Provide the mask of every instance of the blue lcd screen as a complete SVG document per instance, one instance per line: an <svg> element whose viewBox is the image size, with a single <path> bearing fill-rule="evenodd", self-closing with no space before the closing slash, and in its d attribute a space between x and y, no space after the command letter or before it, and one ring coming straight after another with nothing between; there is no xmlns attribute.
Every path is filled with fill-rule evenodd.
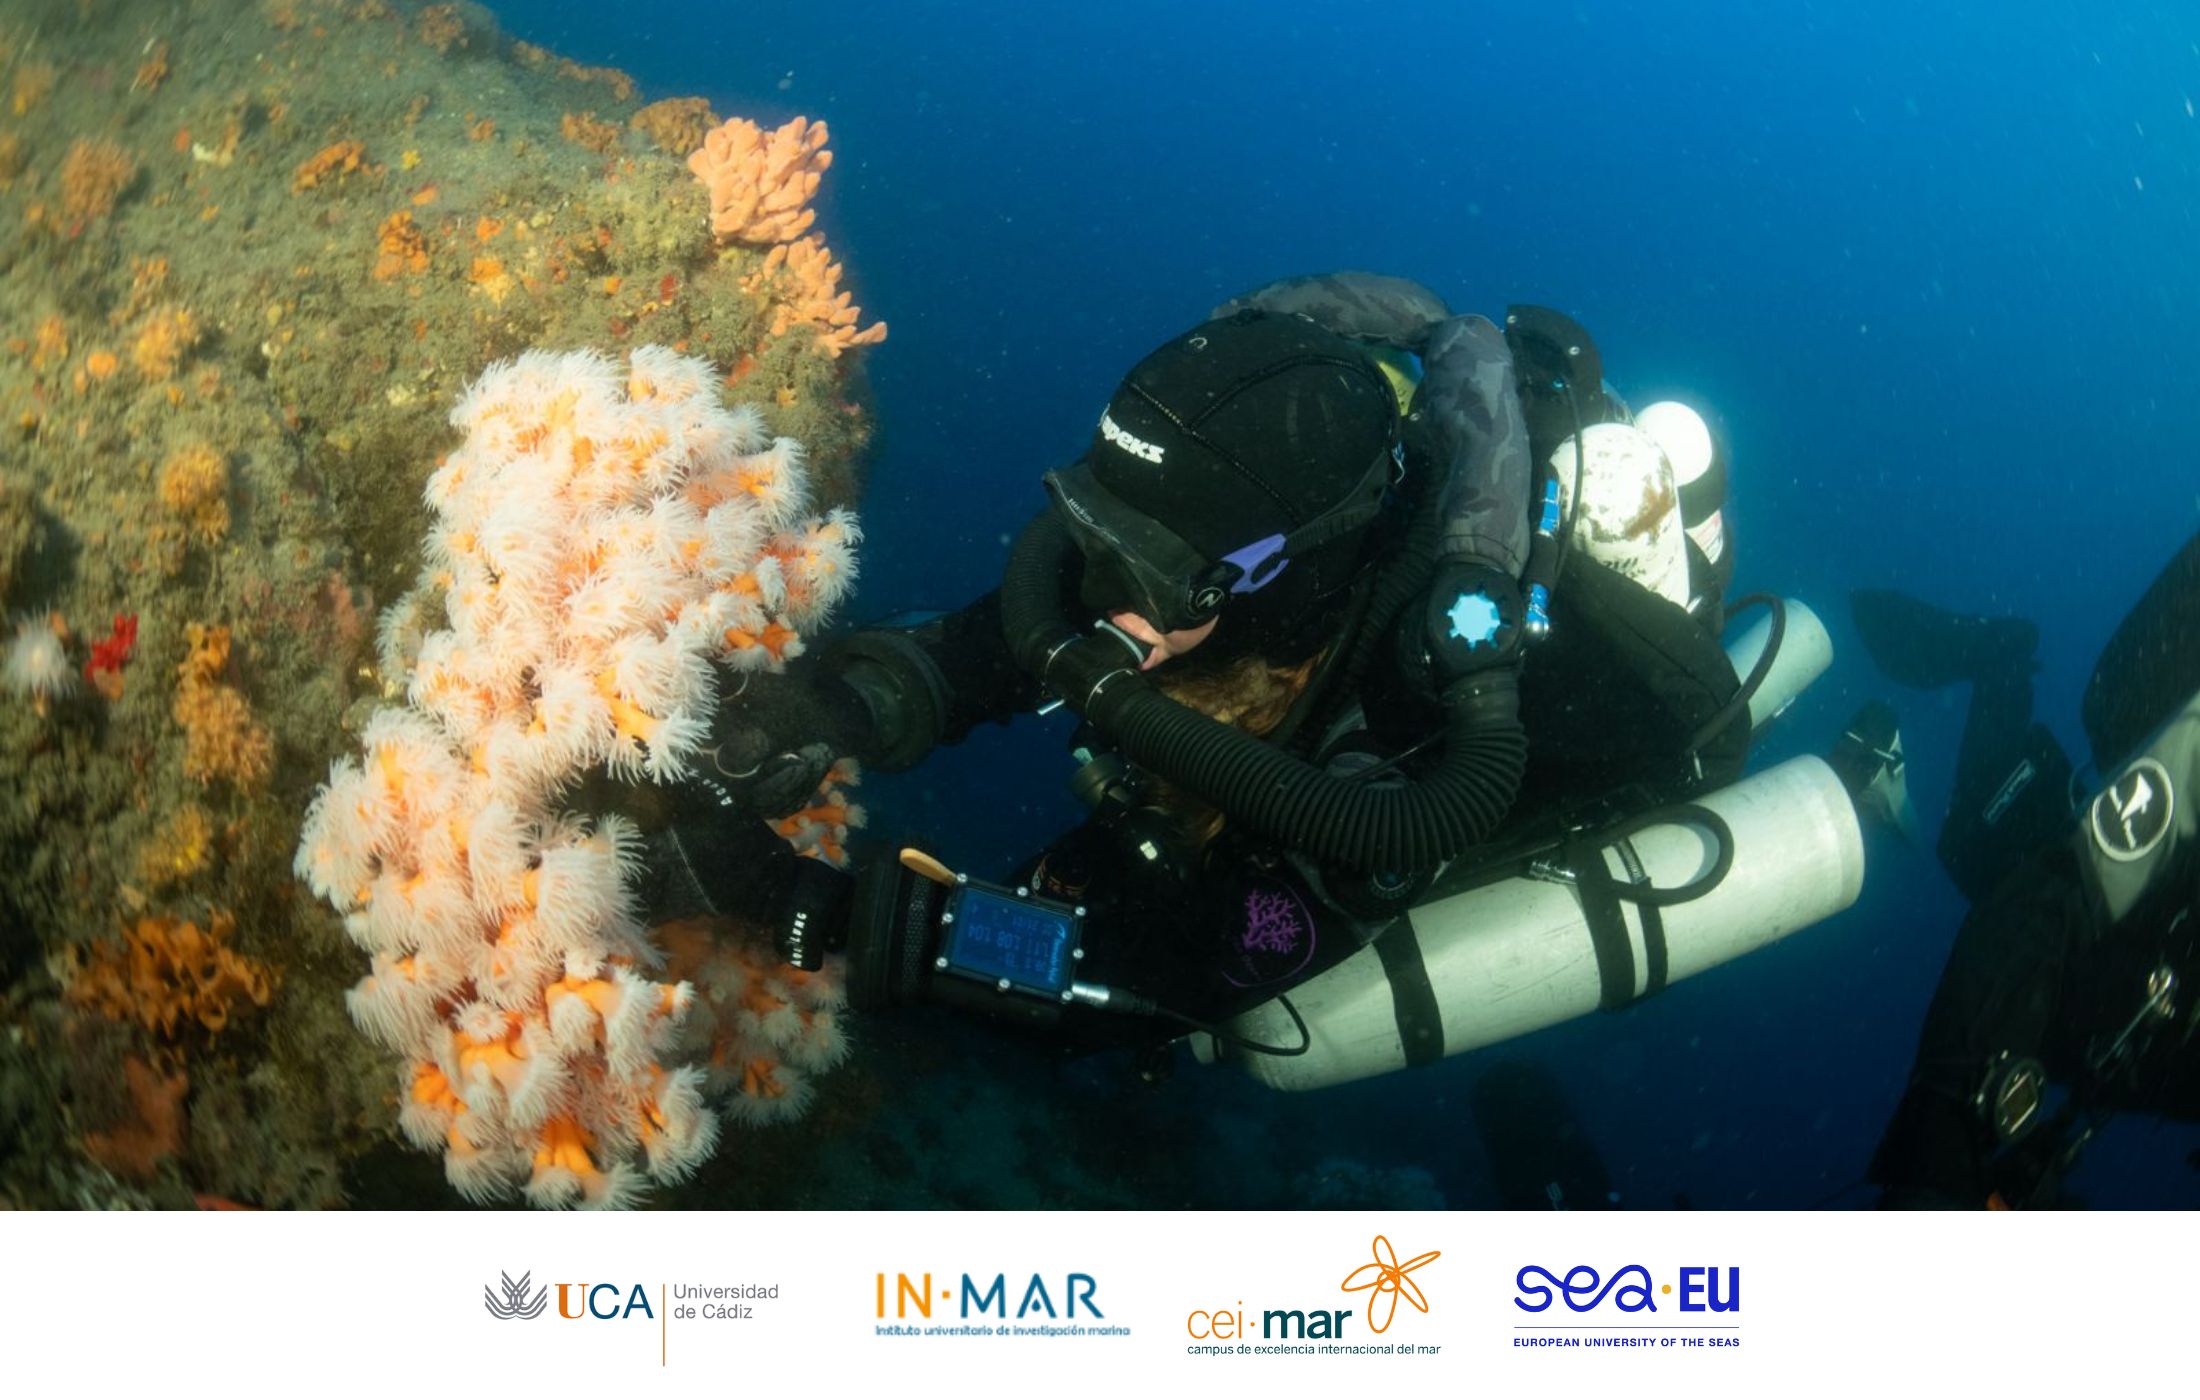
<svg viewBox="0 0 2200 1400"><path fill-rule="evenodd" d="M974 887L964 887L956 900L952 944L945 952L952 970L988 981L1007 980L1020 987L1058 996L1071 982L1073 920L1064 913Z"/></svg>

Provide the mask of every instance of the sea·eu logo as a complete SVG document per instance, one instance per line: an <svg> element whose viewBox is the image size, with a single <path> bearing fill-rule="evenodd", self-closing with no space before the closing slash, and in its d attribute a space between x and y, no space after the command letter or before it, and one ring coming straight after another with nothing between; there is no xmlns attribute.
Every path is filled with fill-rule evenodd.
<svg viewBox="0 0 2200 1400"><path fill-rule="evenodd" d="M1542 1313L1560 1301L1573 1313L1590 1313L1608 1301L1621 1313L1658 1312L1657 1297L1675 1295L1676 1284L1655 1285L1646 1266L1628 1264L1604 1278L1594 1266L1583 1264L1570 1267L1562 1277L1534 1264L1522 1267L1516 1276L1516 1308L1529 1313ZM1677 1310L1683 1313L1738 1313L1740 1306L1739 1266L1726 1266L1723 1281L1717 1266L1687 1266L1678 1270Z"/></svg>

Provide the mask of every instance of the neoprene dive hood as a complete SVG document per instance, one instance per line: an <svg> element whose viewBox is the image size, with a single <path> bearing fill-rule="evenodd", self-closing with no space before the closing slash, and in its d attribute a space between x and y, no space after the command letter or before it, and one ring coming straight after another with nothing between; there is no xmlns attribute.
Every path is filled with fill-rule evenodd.
<svg viewBox="0 0 2200 1400"><path fill-rule="evenodd" d="M1102 415L1088 450L1073 466L1046 474L1045 487L1085 559L1080 601L1099 614L1133 611L1162 632L1194 629L1220 617L1224 624L1209 643L1218 651L1290 664L1321 648L1323 616L1359 577L1388 490L1403 472L1396 393L1371 358L1352 343L1301 317L1245 311L1198 326L1152 353L1130 371Z"/></svg>
<svg viewBox="0 0 2200 1400"><path fill-rule="evenodd" d="M1372 586L1373 594L1399 593L1401 572L1417 582L1430 632L1467 640L1430 646L1439 675L1443 748L1419 779L1393 787L1349 780L1166 697L1139 670L1143 656L1111 629L1094 630L1071 615L1070 598L1100 612L1126 607L1161 625L1221 616L1212 646L1234 633L1271 660L1296 661L1333 642L1333 655L1358 649L1336 635L1347 600L1366 576L1369 532L1405 469L1393 389L1363 348L1303 317L1242 312L1195 328L1141 361L1112 400L1086 459L1047 480L1054 505L1027 525L1012 552L1001 590L1004 632L1017 661L1115 744L1125 758L1228 812L1234 822L1311 857L1361 872L1429 870L1485 840L1508 809L1527 759L1512 658L1520 636L1518 598L1461 584L1456 600L1429 556L1439 532L1416 519L1404 554ZM1447 498L1441 483L1412 483L1425 518ZM1434 573L1445 599L1422 593ZM1511 393L1509 374L1491 390Z"/></svg>

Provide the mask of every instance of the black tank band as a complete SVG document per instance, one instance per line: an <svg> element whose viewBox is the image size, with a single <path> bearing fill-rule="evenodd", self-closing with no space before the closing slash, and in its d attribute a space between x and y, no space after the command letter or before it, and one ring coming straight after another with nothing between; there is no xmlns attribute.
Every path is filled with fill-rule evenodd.
<svg viewBox="0 0 2200 1400"><path fill-rule="evenodd" d="M1642 902L1638 907L1646 957L1646 983L1642 996L1654 995L1667 985L1669 974L1669 953L1659 906L1653 902ZM1630 839L1623 839L1615 845L1632 885L1647 886L1653 883Z"/></svg>
<svg viewBox="0 0 2200 1400"><path fill-rule="evenodd" d="M1395 1018L1407 1065L1430 1064L1444 1055L1444 1039L1440 1008L1422 956L1419 939L1408 918L1400 918L1373 941L1392 994Z"/></svg>
<svg viewBox="0 0 2200 1400"><path fill-rule="evenodd" d="M1596 960L1600 986L1599 1009L1610 1011L1621 1009L1634 999L1635 972L1631 943L1620 906L1618 888L1605 863L1605 844L1592 838L1571 843L1565 854L1566 865L1574 872L1576 893L1581 903Z"/></svg>

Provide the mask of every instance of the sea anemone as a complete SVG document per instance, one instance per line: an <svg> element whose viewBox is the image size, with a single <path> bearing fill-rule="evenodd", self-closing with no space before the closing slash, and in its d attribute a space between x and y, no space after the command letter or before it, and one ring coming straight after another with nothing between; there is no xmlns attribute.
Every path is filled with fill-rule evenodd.
<svg viewBox="0 0 2200 1400"><path fill-rule="evenodd" d="M638 919L639 833L623 818L560 811L567 788L586 772L676 781L708 738L721 664L777 665L847 589L854 522L836 515L804 523L795 509L806 493L799 449L766 443L756 414L723 407L710 363L651 347L626 359L531 352L485 371L451 415L466 439L431 474L424 496L434 515L418 587L381 621L385 695L408 700L369 721L360 758L341 761L309 813L296 865L373 959L349 1006L361 1029L410 1060L400 1125L414 1145L444 1152L451 1183L471 1200L492 1199L516 1188L540 1206L629 1204L646 1180L680 1181L711 1151L719 1125L701 1095L705 1072L673 1063L720 1015L696 1008L692 982L658 972L664 958ZM758 1043L735 1060L744 1119L794 1117L810 1095L807 1077L780 1050ZM844 1044L829 1016L782 993L772 1030L811 1066L832 1060Z"/></svg>
<svg viewBox="0 0 2200 1400"><path fill-rule="evenodd" d="M752 1127L794 1120L805 1111L814 1093L810 1080L800 1072L767 1056L755 1056L739 1069L739 1088L723 1100L726 1113L736 1121Z"/></svg>
<svg viewBox="0 0 2200 1400"><path fill-rule="evenodd" d="M69 696L74 690L77 678L53 621L47 614L19 618L0 670L9 691L18 696L27 696L40 703Z"/></svg>
<svg viewBox="0 0 2200 1400"><path fill-rule="evenodd" d="M821 1073L836 1067L847 1059L853 1047L837 1012L818 1010L809 1017L803 1033L788 1045L785 1052L790 1062L800 1069L813 1073Z"/></svg>

